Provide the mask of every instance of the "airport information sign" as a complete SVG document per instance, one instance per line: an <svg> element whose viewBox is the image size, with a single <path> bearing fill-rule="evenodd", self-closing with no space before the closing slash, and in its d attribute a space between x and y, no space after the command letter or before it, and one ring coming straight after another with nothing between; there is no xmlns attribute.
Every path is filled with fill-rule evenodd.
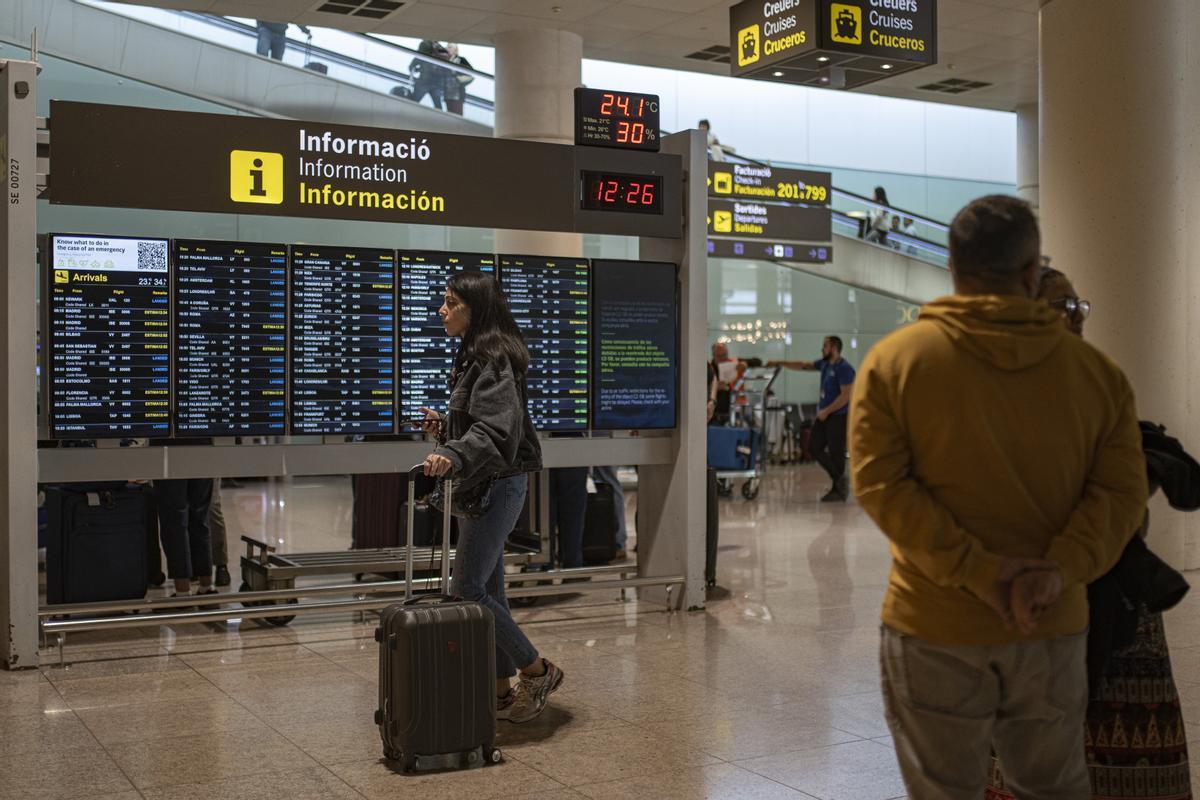
<svg viewBox="0 0 1200 800"><path fill-rule="evenodd" d="M528 408L535 428L547 431L585 431L588 426L589 262L582 258L552 258L500 255L501 282L513 314L526 339L530 354L528 378Z"/></svg>
<svg viewBox="0 0 1200 800"><path fill-rule="evenodd" d="M293 434L390 434L394 433L396 286L395 252L386 250L298 245L291 250L291 428Z"/></svg>
<svg viewBox="0 0 1200 800"><path fill-rule="evenodd" d="M437 312L443 303L448 281L455 272L466 271L495 273L496 257L492 254L428 251L398 251L399 280L400 390L400 413L403 424L423 418L420 408L425 407L445 412L449 398L448 382L453 364L453 359L460 340L447 334Z"/></svg>
<svg viewBox="0 0 1200 800"><path fill-rule="evenodd" d="M676 265L670 263L596 260L593 264L592 301L596 339L592 357L592 428L602 430L673 428L677 423L678 362L678 311Z"/></svg>
<svg viewBox="0 0 1200 800"><path fill-rule="evenodd" d="M56 235L50 237L47 297L47 310L50 432L53 438L76 439L168 436L171 428L170 280L168 240Z"/></svg>
<svg viewBox="0 0 1200 800"><path fill-rule="evenodd" d="M177 240L174 245L176 271L174 312L175 332L175 435L182 437L202 437L286 434L287 375L287 245L189 240Z"/></svg>
<svg viewBox="0 0 1200 800"><path fill-rule="evenodd" d="M51 101L54 136L54 176L47 193L51 203L459 226L589 232L679 238L682 227L682 162L678 155L327 123ZM640 184L655 183L653 195L631 194L635 207L580 208L584 172L640 177ZM613 138L647 136L656 122L649 117L628 130L616 121ZM644 105L627 94L619 107L633 114Z"/></svg>

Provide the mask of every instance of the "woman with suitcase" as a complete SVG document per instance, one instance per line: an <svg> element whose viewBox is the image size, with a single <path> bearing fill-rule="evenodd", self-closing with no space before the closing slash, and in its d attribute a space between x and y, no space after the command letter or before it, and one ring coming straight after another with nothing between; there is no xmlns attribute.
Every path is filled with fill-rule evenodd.
<svg viewBox="0 0 1200 800"><path fill-rule="evenodd" d="M454 478L451 513L459 518L459 534L452 579L452 593L486 606L495 617L497 717L514 722L529 722L544 710L548 696L561 686L564 672L540 655L511 616L504 591L504 545L521 512L528 487L528 473L542 469L540 447L526 408L525 382L529 359L527 347L494 276L482 273L461 272L451 276L439 314L448 335L461 338L449 383L452 392L445 415L425 408L424 430L436 438L437 445L424 461L425 475ZM515 692L510 686L510 679L520 673Z"/></svg>

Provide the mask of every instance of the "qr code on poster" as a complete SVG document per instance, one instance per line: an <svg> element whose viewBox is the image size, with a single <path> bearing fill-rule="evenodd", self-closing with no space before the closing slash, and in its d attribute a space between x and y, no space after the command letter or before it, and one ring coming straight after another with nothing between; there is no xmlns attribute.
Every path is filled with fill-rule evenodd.
<svg viewBox="0 0 1200 800"><path fill-rule="evenodd" d="M138 242L138 271L167 271L167 242Z"/></svg>

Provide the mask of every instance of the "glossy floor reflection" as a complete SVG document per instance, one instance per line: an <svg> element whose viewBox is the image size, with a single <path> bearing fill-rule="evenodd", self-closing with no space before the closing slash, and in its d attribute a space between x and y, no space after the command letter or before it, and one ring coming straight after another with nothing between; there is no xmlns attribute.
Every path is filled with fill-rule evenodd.
<svg viewBox="0 0 1200 800"><path fill-rule="evenodd" d="M0 798L86 798L114 800L395 798L801 798L883 800L904 795L882 710L876 661L878 614L889 562L885 541L857 506L817 504L824 483L814 468L773 470L757 502L723 500L719 586L705 613L667 615L661 607L596 596L543 604L517 613L543 654L564 666L568 681L543 717L525 726L500 725L506 764L482 770L415 777L395 775L382 762L372 715L377 702L374 626L343 617L299 618L287 629L262 628L257 623L182 626L72 636L67 645L68 668L48 649L41 672L0 674ZM329 478L260 483L222 490L232 545L242 533L269 536L283 550L341 549L349 542L350 496L347 479ZM1194 596L1167 617L1177 673L1193 732L1200 729L1200 602Z"/></svg>

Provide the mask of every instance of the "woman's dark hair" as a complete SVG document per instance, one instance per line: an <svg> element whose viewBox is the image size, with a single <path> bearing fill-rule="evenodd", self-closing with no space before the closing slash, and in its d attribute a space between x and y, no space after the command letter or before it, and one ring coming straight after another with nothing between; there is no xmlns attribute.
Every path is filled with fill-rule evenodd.
<svg viewBox="0 0 1200 800"><path fill-rule="evenodd" d="M1051 280L1061 278L1066 279L1065 274L1054 268L1047 266L1041 266L1039 274L1037 296L1041 297L1046 290L1046 286Z"/></svg>
<svg viewBox="0 0 1200 800"><path fill-rule="evenodd" d="M501 357L507 360L518 377L528 370L529 353L523 336L513 317L498 281L494 276L485 273L464 271L453 274L448 283L448 288L467 306L470 321L455 359L456 369L468 361L487 363Z"/></svg>
<svg viewBox="0 0 1200 800"><path fill-rule="evenodd" d="M881 185L874 188L874 196L873 198L875 202L886 206L890 206L886 191Z"/></svg>

